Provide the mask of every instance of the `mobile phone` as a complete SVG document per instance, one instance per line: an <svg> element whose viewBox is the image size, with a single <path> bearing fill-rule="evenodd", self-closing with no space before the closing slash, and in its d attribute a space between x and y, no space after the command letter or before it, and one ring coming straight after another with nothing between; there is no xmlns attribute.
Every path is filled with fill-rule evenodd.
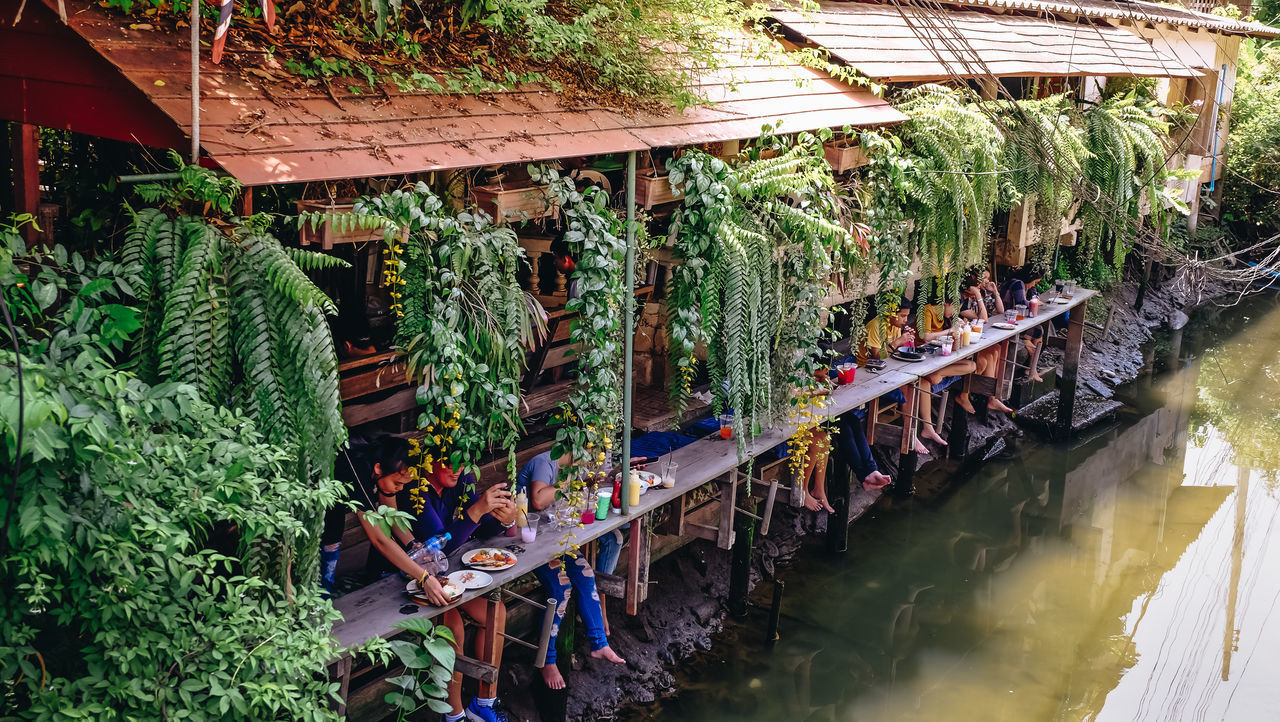
<svg viewBox="0 0 1280 722"><path fill-rule="evenodd" d="M877 371L882 370L886 367L886 363L884 360L876 359L869 359L866 363L866 367L871 370Z"/></svg>

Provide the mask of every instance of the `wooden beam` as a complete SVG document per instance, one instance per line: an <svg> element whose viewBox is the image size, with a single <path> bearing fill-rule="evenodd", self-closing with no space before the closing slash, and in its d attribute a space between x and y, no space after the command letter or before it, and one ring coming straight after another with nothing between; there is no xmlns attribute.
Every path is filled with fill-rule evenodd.
<svg viewBox="0 0 1280 722"><path fill-rule="evenodd" d="M39 130L37 126L25 123L12 123L10 140L13 171L14 210L19 214L30 214L34 219L37 215L40 198L39 181ZM36 244L37 230L29 224L22 230L28 246Z"/></svg>
<svg viewBox="0 0 1280 722"><path fill-rule="evenodd" d="M719 536L717 540L717 546L722 549L728 550L733 547L735 533L733 525L736 506L736 491L739 479L739 470L735 467L731 473L727 482L722 486L721 493Z"/></svg>
<svg viewBox="0 0 1280 722"><path fill-rule="evenodd" d="M393 394L387 398L376 402L363 404L345 405L342 411L344 421L348 428L391 416L395 414L417 408L416 388L407 388Z"/></svg>
<svg viewBox="0 0 1280 722"><path fill-rule="evenodd" d="M625 610L628 615L638 615L640 604L647 600L650 560L650 537L648 533L648 514L632 520L630 529L629 562L625 600Z"/></svg>

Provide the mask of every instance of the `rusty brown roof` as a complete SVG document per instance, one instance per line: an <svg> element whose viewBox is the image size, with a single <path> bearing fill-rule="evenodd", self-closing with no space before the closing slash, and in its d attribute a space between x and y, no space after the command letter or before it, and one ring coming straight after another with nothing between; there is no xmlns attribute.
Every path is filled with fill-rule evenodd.
<svg viewBox="0 0 1280 722"><path fill-rule="evenodd" d="M1197 11L1168 3L1147 2L1143 0L954 0L957 4L1001 9L1115 20L1126 20L1139 23L1166 23L1176 26L1205 29L1214 32L1264 38L1280 38L1280 29L1262 23L1225 17Z"/></svg>
<svg viewBox="0 0 1280 722"><path fill-rule="evenodd" d="M604 107L565 107L555 94L534 86L476 96L399 92L393 87L353 95L345 82L332 84L332 96L324 89L288 87L272 80L251 79L201 58L201 145L224 169L248 185L379 176L637 150L666 146L757 137L763 124L782 122L783 129L794 131L843 126L873 126L900 122L906 118L877 96L800 65L773 66L744 58L729 71L736 85L724 73L702 80L710 103L678 114L628 114ZM95 5L69 0L71 27L188 134L190 130L189 43L168 34L133 30ZM271 71L276 60L262 56L259 67Z"/></svg>
<svg viewBox="0 0 1280 722"><path fill-rule="evenodd" d="M788 30L828 50L834 56L869 77L889 81L927 81L958 77L1005 76L1117 76L1190 77L1198 74L1133 33L1119 28L1047 18L914 8L850 2L823 2L815 12L773 11L774 17Z"/></svg>

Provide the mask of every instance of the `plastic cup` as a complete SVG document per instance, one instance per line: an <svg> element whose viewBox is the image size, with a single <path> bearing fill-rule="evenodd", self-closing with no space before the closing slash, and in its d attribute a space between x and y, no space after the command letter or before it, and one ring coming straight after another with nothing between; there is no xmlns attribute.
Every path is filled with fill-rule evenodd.
<svg viewBox="0 0 1280 722"><path fill-rule="evenodd" d="M530 513L526 515L526 525L520 528L521 539L525 543L531 543L535 541L537 534L538 528L542 520L542 515L537 513Z"/></svg>
<svg viewBox="0 0 1280 722"><path fill-rule="evenodd" d="M594 516L596 520L604 520L607 516L612 495L612 491L602 490L597 492L596 499L596 505L594 511Z"/></svg>
<svg viewBox="0 0 1280 722"><path fill-rule="evenodd" d="M953 338L949 336L940 339L941 351L941 355L948 356L952 354L954 342Z"/></svg>
<svg viewBox="0 0 1280 722"><path fill-rule="evenodd" d="M848 384L853 383L856 375L856 365L851 363L843 363L838 368L838 376L841 384Z"/></svg>
<svg viewBox="0 0 1280 722"><path fill-rule="evenodd" d="M678 469L678 464L674 462L669 462L666 466L661 482L663 487L669 489L674 487L676 478L675 476Z"/></svg>
<svg viewBox="0 0 1280 722"><path fill-rule="evenodd" d="M1013 323L1017 320L1017 316L1016 309L1006 309L1004 314L1004 318L1007 323Z"/></svg>
<svg viewBox="0 0 1280 722"><path fill-rule="evenodd" d="M1026 318L1027 310L1027 306L1023 304L1019 304L1015 306L1016 318L1017 321L1021 321Z"/></svg>
<svg viewBox="0 0 1280 722"><path fill-rule="evenodd" d="M731 439L733 432L733 416L729 414L722 414L719 417L720 430L719 431L721 439Z"/></svg>

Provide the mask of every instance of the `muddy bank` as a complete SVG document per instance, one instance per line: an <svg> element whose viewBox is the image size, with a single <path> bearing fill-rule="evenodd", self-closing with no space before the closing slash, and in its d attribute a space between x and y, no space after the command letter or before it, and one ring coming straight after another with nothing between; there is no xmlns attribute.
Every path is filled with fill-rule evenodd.
<svg viewBox="0 0 1280 722"><path fill-rule="evenodd" d="M636 617L627 617L616 600L610 600L611 644L629 663L622 667L587 659L581 633L572 671L563 663L569 690L557 695L544 692L537 671L528 663L511 664L502 681L506 702L515 719L538 720L538 703L563 710L567 720L609 720L624 706L647 703L676 692L671 670L677 664L699 652L711 650L725 618L730 554L700 539L652 566L650 598ZM1110 309L1115 309L1106 332L1087 326L1079 373L1080 395L1110 398L1117 386L1136 379L1144 365L1143 350L1158 329L1187 308L1187 302L1163 291L1149 293L1140 312L1134 310L1137 286L1129 283L1105 295L1105 303L1095 301L1086 320L1102 327ZM808 537L825 533L826 517L779 504L776 508L770 536L757 538L752 567L752 586L771 577L776 566L794 556ZM970 419L969 458L984 459L1003 451L1008 439L1024 433L1008 416L992 413ZM927 487L942 485L955 468L940 458L921 457L916 484ZM897 469L897 458L880 458L882 468L893 474ZM1047 351L1040 366L1057 363L1059 352ZM559 715L545 714L540 717L549 722ZM941 457L941 449L930 447Z"/></svg>

